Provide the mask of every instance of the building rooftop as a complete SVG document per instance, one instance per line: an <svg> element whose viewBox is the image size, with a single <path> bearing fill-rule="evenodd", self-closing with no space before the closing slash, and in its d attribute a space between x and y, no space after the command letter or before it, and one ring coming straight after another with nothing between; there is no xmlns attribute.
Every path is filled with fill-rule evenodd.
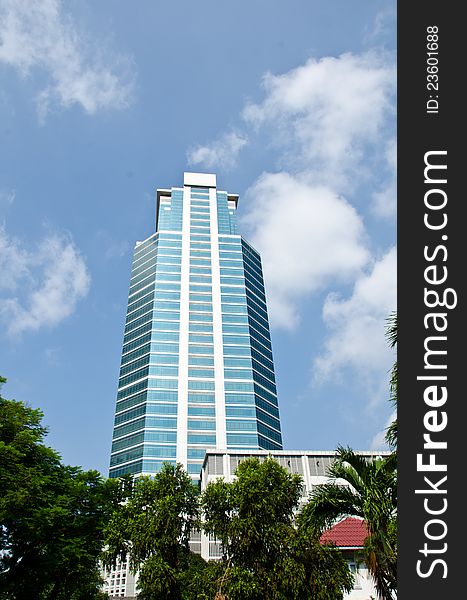
<svg viewBox="0 0 467 600"><path fill-rule="evenodd" d="M209 173L202 173L184 172L184 186L209 187L216 187L216 175Z"/></svg>
<svg viewBox="0 0 467 600"><path fill-rule="evenodd" d="M262 457L270 455L272 457L297 457L306 456L314 458L325 457L336 458L336 450L290 450L286 449L280 450L247 450L239 448L237 449L227 449L207 448L203 464L203 468L205 468L210 457L222 455L253 457ZM362 450L356 450L354 454L365 456L382 457L390 455L390 451L380 450L376 451Z"/></svg>
<svg viewBox="0 0 467 600"><path fill-rule="evenodd" d="M347 517L323 533L320 539L321 543L332 543L341 548L360 548L364 546L364 541L369 533L365 523L362 519L354 517Z"/></svg>

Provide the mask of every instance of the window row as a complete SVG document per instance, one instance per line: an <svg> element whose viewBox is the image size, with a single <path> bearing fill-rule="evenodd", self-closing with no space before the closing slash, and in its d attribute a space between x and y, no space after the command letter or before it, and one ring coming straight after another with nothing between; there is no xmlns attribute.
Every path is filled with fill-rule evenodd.
<svg viewBox="0 0 467 600"><path fill-rule="evenodd" d="M137 393L121 401L117 402L116 409L117 413L147 401L164 402L177 402L178 398L178 392L174 390L170 391L166 390L148 390L143 392Z"/></svg>
<svg viewBox="0 0 467 600"><path fill-rule="evenodd" d="M148 364L151 365L178 365L179 357L175 354L154 354L144 356L137 359L132 362L129 362L122 366L120 370L120 377L128 374Z"/></svg>
<svg viewBox="0 0 467 600"><path fill-rule="evenodd" d="M131 420L144 414L177 415L177 404L166 404L144 403L142 405L123 412L116 415L114 426Z"/></svg>

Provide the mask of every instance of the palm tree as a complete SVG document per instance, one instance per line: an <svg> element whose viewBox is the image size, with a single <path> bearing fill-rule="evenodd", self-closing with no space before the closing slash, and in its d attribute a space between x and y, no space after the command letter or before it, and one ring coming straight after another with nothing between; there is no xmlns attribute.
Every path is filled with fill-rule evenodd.
<svg viewBox="0 0 467 600"><path fill-rule="evenodd" d="M339 519L346 516L356 516L364 519L369 534L365 542L365 559L379 595L383 600L391 600L395 597L396 587L396 570L397 548L396 525L395 521L397 501L396 457L395 452L386 457L370 460L341 445L337 450L337 458L328 471L331 482L317 487L313 492L308 503L298 517L300 525L314 534L322 532L331 526ZM348 486L338 485L338 479L346 480Z"/></svg>
<svg viewBox="0 0 467 600"><path fill-rule="evenodd" d="M397 348L397 312L392 312L387 321L386 337L391 348ZM397 359L396 359L391 370L390 385L390 400L397 410L398 373L397 366ZM396 450L397 446L397 417L391 423L386 432L386 440L390 447Z"/></svg>

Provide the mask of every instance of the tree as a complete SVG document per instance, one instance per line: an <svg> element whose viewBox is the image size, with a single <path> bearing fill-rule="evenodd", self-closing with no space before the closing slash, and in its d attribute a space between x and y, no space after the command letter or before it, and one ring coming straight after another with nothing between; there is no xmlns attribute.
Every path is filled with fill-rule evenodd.
<svg viewBox="0 0 467 600"><path fill-rule="evenodd" d="M139 573L139 600L166 599L178 599L182 597L182 573L190 567L189 537L198 520L198 491L181 465L172 465L167 462L154 478L140 477L135 480L126 500L114 514L107 527L106 538L107 549L104 555L104 564L109 568L115 565L118 558L122 559L127 556L132 570Z"/></svg>
<svg viewBox="0 0 467 600"><path fill-rule="evenodd" d="M386 600L393 599L396 588L397 539L396 532L397 483L396 470L396 457L394 453L388 457L369 460L348 448L338 447L337 452L338 458L331 466L328 473L333 482L319 486L313 491L309 501L300 515L299 520L302 527L318 534L334 524L336 520L349 515L361 517L365 520L369 533L365 543L365 551L366 561L379 595ZM350 486L336 485L338 479L344 479Z"/></svg>
<svg viewBox="0 0 467 600"><path fill-rule="evenodd" d="M0 598L19 600L34 598L42 600L82 600L100 597L100 580L98 560L102 545L104 524L118 499L117 482L104 480L96 471L83 472L80 468L63 465L58 453L42 443L47 430L42 425L43 413L22 403L0 397Z"/></svg>
<svg viewBox="0 0 467 600"><path fill-rule="evenodd" d="M351 588L351 575L337 549L321 546L317 537L306 534L295 527L294 518L301 495L302 484L300 475L291 475L274 460L269 458L261 462L255 457L241 462L236 471L236 480L230 483L219 480L208 484L202 498L205 531L218 539L222 545L223 557L218 565L217 597L232 600L254 600L335 599L342 598L343 591Z"/></svg>
<svg viewBox="0 0 467 600"><path fill-rule="evenodd" d="M397 312L393 312L390 316L387 321L388 324L386 332L386 337L391 348L397 348ZM397 365L397 359L396 359L391 370L390 383L390 400L395 408L397 409L398 374ZM386 434L386 440L390 447L396 450L397 448L397 418L392 421L392 422L388 428Z"/></svg>

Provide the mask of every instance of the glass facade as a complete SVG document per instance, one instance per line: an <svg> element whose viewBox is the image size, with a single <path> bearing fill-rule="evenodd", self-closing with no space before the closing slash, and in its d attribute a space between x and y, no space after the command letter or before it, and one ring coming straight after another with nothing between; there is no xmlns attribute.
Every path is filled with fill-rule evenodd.
<svg viewBox="0 0 467 600"><path fill-rule="evenodd" d="M216 189L215 175L185 173L184 187L157 191L156 233L135 247L130 283L127 315L125 324L110 468L110 477L117 477L127 473L155 474L165 461L182 463L194 479L198 479L206 449L281 450L282 442L268 317L260 255L238 234L236 219L237 196Z"/></svg>

